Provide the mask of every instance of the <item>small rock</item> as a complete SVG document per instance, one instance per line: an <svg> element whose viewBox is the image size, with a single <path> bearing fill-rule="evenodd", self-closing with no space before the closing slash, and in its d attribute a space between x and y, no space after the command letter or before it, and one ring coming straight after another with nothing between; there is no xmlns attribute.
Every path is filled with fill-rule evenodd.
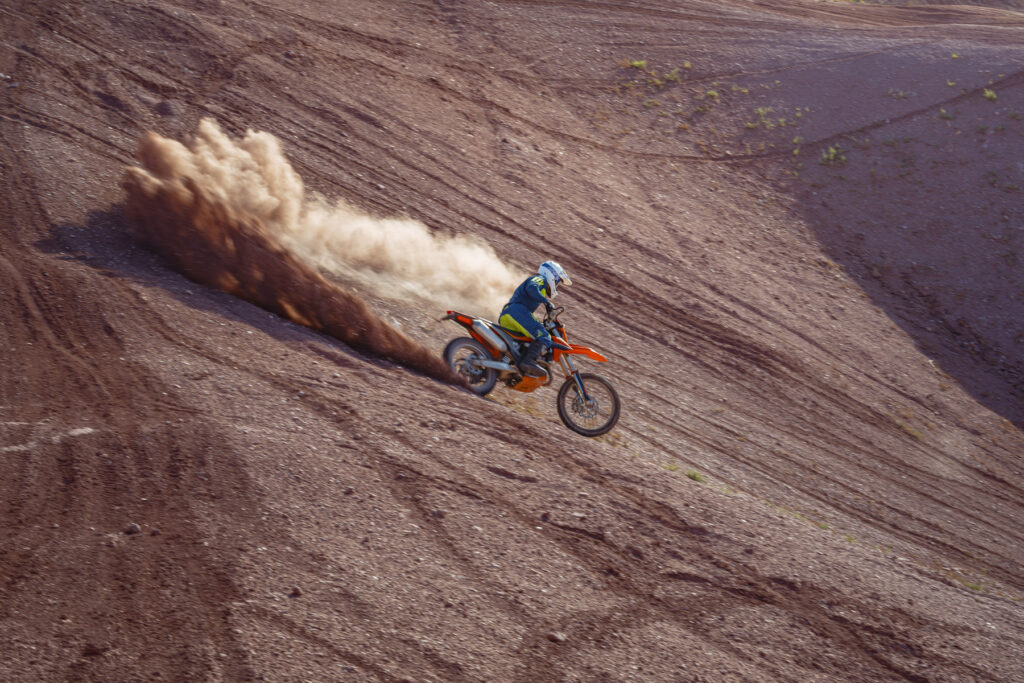
<svg viewBox="0 0 1024 683"><path fill-rule="evenodd" d="M546 636L548 640L554 642L559 643L564 643L567 639L567 635L562 632L558 631L551 631Z"/></svg>
<svg viewBox="0 0 1024 683"><path fill-rule="evenodd" d="M447 511L440 509L434 509L431 513L434 518L441 519L447 516Z"/></svg>
<svg viewBox="0 0 1024 683"><path fill-rule="evenodd" d="M289 592L289 597L294 598L300 597L302 594L301 588L297 587L293 587L290 593Z"/></svg>
<svg viewBox="0 0 1024 683"><path fill-rule="evenodd" d="M177 114L177 110L174 104L168 101L164 100L155 105L154 109L157 114L163 116L173 116Z"/></svg>
<svg viewBox="0 0 1024 683"><path fill-rule="evenodd" d="M141 532L141 528L139 524L133 522L126 527L124 531L125 535L130 535L137 534Z"/></svg>
<svg viewBox="0 0 1024 683"><path fill-rule="evenodd" d="M551 518L551 516L549 512L545 512L540 515L540 517L541 521L545 522L549 522Z"/></svg>
<svg viewBox="0 0 1024 683"><path fill-rule="evenodd" d="M89 643L84 646L81 654L86 657L91 657L103 655L110 648L97 644Z"/></svg>
<svg viewBox="0 0 1024 683"><path fill-rule="evenodd" d="M295 57L295 53L291 50L287 50L284 54L285 57L291 59Z"/></svg>
<svg viewBox="0 0 1024 683"><path fill-rule="evenodd" d="M345 495L351 495L355 492L354 488L350 486L351 487L346 487L343 491L344 496Z"/></svg>
<svg viewBox="0 0 1024 683"><path fill-rule="evenodd" d="M153 536L157 536L161 533L159 529L155 528L151 530L150 535Z"/></svg>

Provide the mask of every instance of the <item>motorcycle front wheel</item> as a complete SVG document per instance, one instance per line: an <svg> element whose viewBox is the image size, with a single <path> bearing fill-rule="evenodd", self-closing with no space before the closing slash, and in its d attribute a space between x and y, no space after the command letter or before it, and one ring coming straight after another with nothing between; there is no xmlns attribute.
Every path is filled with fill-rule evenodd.
<svg viewBox="0 0 1024 683"><path fill-rule="evenodd" d="M568 428L577 433L589 437L595 437L606 433L612 429L619 419L621 404L619 397L613 386L607 379L595 374L581 373L578 378L582 383L586 397L582 396L574 376L569 376L559 389L557 400L557 406L559 417Z"/></svg>
<svg viewBox="0 0 1024 683"><path fill-rule="evenodd" d="M458 375L465 379L470 389L478 395L483 396L490 392L495 386L498 374L495 369L482 367L473 363L474 360L492 360L491 355L481 343L469 337L453 339L444 350L444 358L449 367Z"/></svg>

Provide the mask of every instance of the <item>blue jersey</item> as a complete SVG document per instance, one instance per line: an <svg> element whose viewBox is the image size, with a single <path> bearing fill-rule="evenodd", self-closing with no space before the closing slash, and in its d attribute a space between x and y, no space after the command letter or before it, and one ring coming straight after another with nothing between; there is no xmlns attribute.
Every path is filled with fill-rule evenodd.
<svg viewBox="0 0 1024 683"><path fill-rule="evenodd" d="M538 274L528 278L516 288L507 306L515 304L521 305L531 312L532 312L540 305L548 301L548 288L546 282L542 276Z"/></svg>
<svg viewBox="0 0 1024 683"><path fill-rule="evenodd" d="M549 301L547 284L543 276L538 274L530 277L517 287L508 303L502 310L499 322L501 326L539 341L547 348L551 347L552 342L549 334L540 321L533 315L533 311L541 304Z"/></svg>

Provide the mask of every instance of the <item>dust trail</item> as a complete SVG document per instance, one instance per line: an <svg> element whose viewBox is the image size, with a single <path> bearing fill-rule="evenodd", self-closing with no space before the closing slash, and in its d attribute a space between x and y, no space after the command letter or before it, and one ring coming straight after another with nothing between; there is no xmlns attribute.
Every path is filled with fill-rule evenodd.
<svg viewBox="0 0 1024 683"><path fill-rule="evenodd" d="M128 167L124 183L127 194L126 215L136 226L140 237L167 257L172 264L191 279L222 289L313 329L322 330L352 346L408 366L436 378L460 384L438 356L378 318L363 300L330 282L310 264L282 246L281 227L298 223L305 213L301 180L283 159L276 140L268 135L251 132L238 144L223 135L211 121L204 121L190 147L150 132L139 143L138 158L144 168Z"/></svg>
<svg viewBox="0 0 1024 683"><path fill-rule="evenodd" d="M333 203L318 195L306 192L302 181L283 154L279 141L269 133L248 131L241 139L231 139L211 119L204 119L188 148L180 146L167 151L167 158L156 161L161 169L170 163L238 215L255 218L287 249L317 268L371 285L376 294L403 299L415 294L439 310L462 306L480 315L495 314L524 275L503 264L488 244L470 237L437 235L418 221L406 218L375 218L340 200Z"/></svg>

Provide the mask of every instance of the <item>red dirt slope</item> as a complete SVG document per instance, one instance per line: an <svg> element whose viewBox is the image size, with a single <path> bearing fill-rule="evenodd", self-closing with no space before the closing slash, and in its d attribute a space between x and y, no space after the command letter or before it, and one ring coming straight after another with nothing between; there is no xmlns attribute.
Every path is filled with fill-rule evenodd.
<svg viewBox="0 0 1024 683"><path fill-rule="evenodd" d="M1022 680L1024 565L1021 225L1024 16L1011 9L775 1L459 2L168 0L69 3L14 1L0 7L0 179L0 349L0 679L13 681L256 680L376 681L583 680ZM619 427L594 441L568 433L554 416L553 391L481 400L185 278L131 239L120 181L146 131L183 140L206 115L237 135L250 128L275 134L308 187L382 215L409 214L440 232L477 235L522 269L553 256L575 279L562 295L571 332L610 355L604 368L625 401ZM387 319L437 352L458 331L423 302L393 301L355 281L347 284Z"/></svg>

